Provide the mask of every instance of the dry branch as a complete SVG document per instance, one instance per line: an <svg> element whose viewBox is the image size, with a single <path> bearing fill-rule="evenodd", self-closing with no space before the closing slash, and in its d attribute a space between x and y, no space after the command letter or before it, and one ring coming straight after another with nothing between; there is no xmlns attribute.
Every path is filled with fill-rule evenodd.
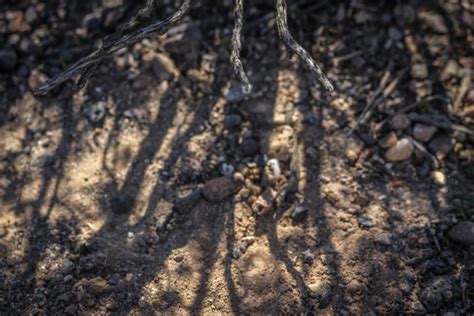
<svg viewBox="0 0 474 316"><path fill-rule="evenodd" d="M235 72L239 77L243 85L243 89L245 93L250 93L252 87L247 76L245 72L240 58L241 42L241 33L243 25L243 11L244 13L243 4L243 0L235 0L235 4L234 15L235 23L232 36L232 50L230 60Z"/></svg>
<svg viewBox="0 0 474 316"><path fill-rule="evenodd" d="M317 78L324 87L328 93L334 92L334 88L323 72L320 67L312 58L309 54L293 37L290 32L288 27L287 16L287 7L286 0L276 0L276 19L278 31L281 38L289 50L299 56L307 66L311 72L315 74Z"/></svg>
<svg viewBox="0 0 474 316"><path fill-rule="evenodd" d="M83 85L87 77L93 69L103 58L116 52L122 48L129 46L152 35L157 34L161 35L165 33L183 17L190 10L190 0L185 0L174 14L163 21L156 22L136 30L130 30L131 25L123 27L124 32L121 32L120 36L105 39L101 47L89 55L70 66L63 72L57 76L47 81L36 90L34 94L41 95L45 94L78 73L82 73L79 83Z"/></svg>
<svg viewBox="0 0 474 316"><path fill-rule="evenodd" d="M57 76L47 81L36 90L34 94L41 95L45 94L77 74L81 74L76 87L77 88L82 88L101 60L107 56L112 54L123 48L156 34L163 35L185 15L190 9L190 0L184 0L178 9L174 14L163 21L156 22L143 26L146 22L152 20L156 14L157 10L156 0L147 0L146 7L138 12L138 14L118 30L117 34L105 38L101 47L87 56L70 66L63 72ZM319 80L327 91L331 93L334 89L332 85L319 67L304 48L294 40L288 28L287 17L287 8L285 0L276 0L276 17L279 35L288 49L299 56L310 70ZM246 74L240 56L241 46L241 33L243 25L244 15L243 0L235 0L235 5L234 14L235 24L232 35L231 54L230 60L235 72L243 84L243 88L244 92L249 93L252 87Z"/></svg>

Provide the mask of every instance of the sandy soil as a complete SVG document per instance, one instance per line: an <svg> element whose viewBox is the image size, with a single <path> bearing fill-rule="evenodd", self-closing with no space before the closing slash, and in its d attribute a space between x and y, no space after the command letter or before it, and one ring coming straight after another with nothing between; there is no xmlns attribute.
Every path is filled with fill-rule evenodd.
<svg viewBox="0 0 474 316"><path fill-rule="evenodd" d="M473 12L466 1L428 2L420 6L360 2L342 3L323 1L291 7L290 23L296 37L319 60L339 90L331 97L311 85L306 68L278 42L270 7L259 2L248 7L248 27L244 31L244 59L255 89L250 96L243 96L228 61L232 7L225 3L214 7L199 5L170 36L144 41L103 61L84 91L73 94L69 83L45 97L35 98L31 91L42 81L92 49L97 40L110 33L140 6L114 7L112 1L91 5L73 1L8 2L2 6L0 35L19 58L14 68L1 74L0 165L0 314L47 314L309 314L336 315L423 314L458 315L474 311L474 247L468 231L459 237L459 224L474 222L474 197L473 120L468 111L474 104L472 82L456 104L465 77L472 73L472 25L466 25ZM442 139L441 149L427 142L400 162L389 162L381 140L392 131L397 139L413 136L416 121L413 114L436 113L464 130L438 127L434 138ZM379 97L371 117L352 134L348 133L368 102ZM398 129L392 121L398 112L411 103L408 127ZM376 94L385 75L392 85ZM260 205L269 206L265 215L255 214Z"/></svg>

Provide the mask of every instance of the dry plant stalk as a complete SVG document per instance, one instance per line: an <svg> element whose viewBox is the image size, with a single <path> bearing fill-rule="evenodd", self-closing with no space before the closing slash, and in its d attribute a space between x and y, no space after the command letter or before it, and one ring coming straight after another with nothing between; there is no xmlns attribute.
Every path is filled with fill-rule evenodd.
<svg viewBox="0 0 474 316"><path fill-rule="evenodd" d="M189 12L191 5L191 0L184 0L175 13L163 21L149 22L155 17L157 9L156 0L147 0L145 8L141 10L127 23L118 29L117 34L105 38L100 48L70 66L63 72L47 81L35 91L35 95L44 95L73 76L79 73L80 77L75 88L81 89L86 84L87 80L94 71L101 60L123 48L131 45L153 35L163 35ZM285 0L276 0L276 20L279 34L286 47L301 58L305 64L321 83L328 93L334 92L334 88L318 65L309 54L292 36L288 28L287 15L287 6ZM244 13L243 0L235 0L234 17L234 26L231 43L231 54L230 61L236 74L242 83L244 92L249 94L252 87L243 67L240 55L241 47L241 33L243 25Z"/></svg>

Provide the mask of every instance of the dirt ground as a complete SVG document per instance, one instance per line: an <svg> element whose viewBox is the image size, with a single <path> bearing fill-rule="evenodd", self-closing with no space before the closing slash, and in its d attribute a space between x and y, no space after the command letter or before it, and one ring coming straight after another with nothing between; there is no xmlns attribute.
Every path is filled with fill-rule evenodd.
<svg viewBox="0 0 474 316"><path fill-rule="evenodd" d="M0 315L197 314L272 314L365 315L435 314L448 316L474 313L474 165L473 6L467 1L297 1L289 7L290 26L296 38L319 61L336 87L336 93L328 97L317 84L312 86L308 72L295 55L290 57L277 36L271 2L247 1L243 46L243 62L255 89L245 97L228 61L232 24L232 1L200 1L187 17L166 36L143 41L104 60L83 91L74 93L70 81L43 98L32 96L35 87L93 49L143 5L143 1L40 1L2 1L0 16ZM174 1L162 1L161 18L174 12ZM370 108L366 120L355 126L365 108Z"/></svg>

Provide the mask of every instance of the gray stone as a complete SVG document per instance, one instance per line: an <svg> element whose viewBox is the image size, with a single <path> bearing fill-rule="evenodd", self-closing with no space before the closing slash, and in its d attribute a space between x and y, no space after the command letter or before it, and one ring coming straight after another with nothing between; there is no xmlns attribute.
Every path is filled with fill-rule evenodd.
<svg viewBox="0 0 474 316"><path fill-rule="evenodd" d="M403 38L403 34L396 28L392 27L390 27L388 32L389 34L389 36L393 41L398 42Z"/></svg>
<svg viewBox="0 0 474 316"><path fill-rule="evenodd" d="M87 114L89 118L92 123L98 123L102 121L104 119L106 111L106 103L102 101L95 103L89 107Z"/></svg>
<svg viewBox="0 0 474 316"><path fill-rule="evenodd" d="M46 154L40 158L40 165L43 167L49 167L53 166L56 162L56 156L51 154Z"/></svg>
<svg viewBox="0 0 474 316"><path fill-rule="evenodd" d="M238 127L241 123L242 119L241 119L240 115L236 114L229 114L231 115L226 115L224 119L224 125L226 129L232 129Z"/></svg>
<svg viewBox="0 0 474 316"><path fill-rule="evenodd" d="M242 85L238 84L240 85L236 85L227 90L224 94L225 99L229 102L237 103L245 99L245 94Z"/></svg>
<svg viewBox="0 0 474 316"><path fill-rule="evenodd" d="M67 283L73 280L73 276L69 274L70 275L66 275L63 280L66 284Z"/></svg>
<svg viewBox="0 0 474 316"><path fill-rule="evenodd" d="M301 204L297 204L299 205L296 205L294 210L291 216L293 221L296 222L302 222L306 217L308 213L308 209L303 205Z"/></svg>
<svg viewBox="0 0 474 316"><path fill-rule="evenodd" d="M391 235L387 233L381 233L374 236L374 241L379 244L389 246L393 243L392 242Z"/></svg>
<svg viewBox="0 0 474 316"><path fill-rule="evenodd" d="M437 127L419 123L415 125L413 132L413 137L418 140L423 142L427 142L433 137L437 130Z"/></svg>
<svg viewBox="0 0 474 316"><path fill-rule="evenodd" d="M364 215L360 217L359 218L358 220L360 225L366 228L369 228L373 226L373 220L369 217L365 215Z"/></svg>
<svg viewBox="0 0 474 316"><path fill-rule="evenodd" d="M395 116L394 116L391 121L391 125L394 129L399 130L403 130L409 127L410 127L411 123L410 119L408 116L408 115L403 114L399 114Z"/></svg>
<svg viewBox="0 0 474 316"><path fill-rule="evenodd" d="M474 222L467 221L463 221L461 222L460 222L456 225L448 232L448 236L452 241L460 243L466 245L474 245Z"/></svg>
<svg viewBox="0 0 474 316"><path fill-rule="evenodd" d="M443 134L438 136L437 136L431 140L428 146L430 150L439 160L443 160L449 153L452 149L454 144L454 141L448 136Z"/></svg>
<svg viewBox="0 0 474 316"><path fill-rule="evenodd" d="M219 162L218 169L220 174L225 176L229 176L232 175L235 169L233 165L225 162L221 162L220 164Z"/></svg>

